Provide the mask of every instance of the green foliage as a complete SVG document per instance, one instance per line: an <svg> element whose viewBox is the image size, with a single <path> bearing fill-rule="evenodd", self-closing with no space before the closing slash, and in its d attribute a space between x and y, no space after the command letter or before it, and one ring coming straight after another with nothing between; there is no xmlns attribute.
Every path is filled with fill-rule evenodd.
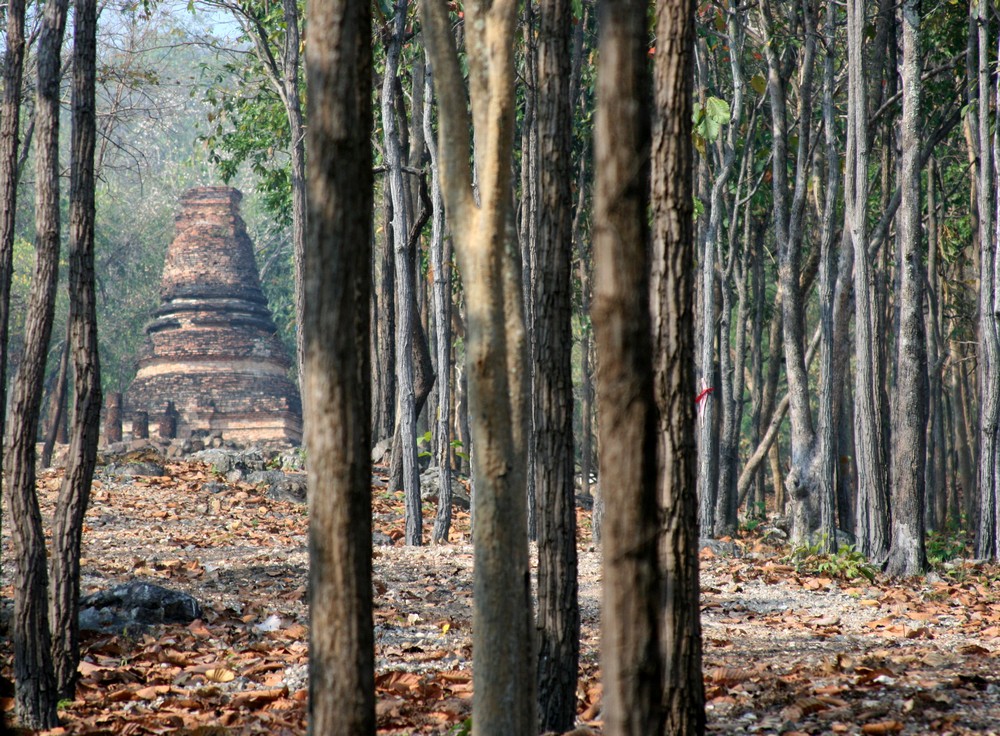
<svg viewBox="0 0 1000 736"><path fill-rule="evenodd" d="M731 119L731 110L728 102L718 97L708 96L703 105L696 105L693 114L693 135L696 148L704 155L707 149L707 145L718 139L723 126L729 123Z"/></svg>
<svg viewBox="0 0 1000 736"><path fill-rule="evenodd" d="M873 582L878 571L854 545L843 545L834 553L827 552L827 538L824 536L816 541L793 548L787 558L788 562L793 565L798 572L811 574L822 575L849 581L863 578Z"/></svg>
<svg viewBox="0 0 1000 736"><path fill-rule="evenodd" d="M453 727L448 731L448 736L469 736L472 732L472 719L469 718Z"/></svg>
<svg viewBox="0 0 1000 736"><path fill-rule="evenodd" d="M928 532L926 536L925 547L927 559L930 564L935 566L956 559L972 557L972 541L966 530L964 521L961 527L951 524L945 530Z"/></svg>
<svg viewBox="0 0 1000 736"><path fill-rule="evenodd" d="M748 509L747 513L739 527L740 531L747 532L752 532L759 528L766 520L766 507L764 502L759 502L752 504L748 504Z"/></svg>
<svg viewBox="0 0 1000 736"><path fill-rule="evenodd" d="M431 430L428 430L417 438L417 444L419 449L418 458L424 459L428 459L432 458L431 441L432 443L432 434Z"/></svg>

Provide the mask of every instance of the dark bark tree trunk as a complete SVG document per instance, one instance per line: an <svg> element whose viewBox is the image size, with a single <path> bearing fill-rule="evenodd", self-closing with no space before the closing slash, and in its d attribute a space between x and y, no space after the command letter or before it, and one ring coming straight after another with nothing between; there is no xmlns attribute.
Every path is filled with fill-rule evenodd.
<svg viewBox="0 0 1000 736"><path fill-rule="evenodd" d="M662 516L660 551L664 580L660 646L663 653L663 734L699 736L705 732L705 699L702 678L702 646L700 625L698 559L698 500L696 486L695 408L693 403L695 346L693 329L694 271L692 100L694 39L694 4L688 0L661 0L657 4L657 47L654 59L654 84L655 114L652 135L652 247L651 308L653 339L657 493Z"/></svg>
<svg viewBox="0 0 1000 736"><path fill-rule="evenodd" d="M892 426L891 539L885 571L891 575L914 575L924 572L927 563L924 548L924 513L927 403L927 373L923 309L923 286L924 280L922 242L920 147L922 98L920 32L920 0L904 0L902 7L902 115L900 123L902 148L901 201L898 216L899 263L900 273L898 300L900 312L896 352L896 384Z"/></svg>
<svg viewBox="0 0 1000 736"><path fill-rule="evenodd" d="M311 165L308 178L309 226L304 275L305 313L305 438L308 451L310 586L310 667L309 730L314 735L364 736L375 732L371 548L371 429L369 344L373 181L370 139L373 125L371 93L371 3L354 0L320 0L310 4L308 24L308 144Z"/></svg>
<svg viewBox="0 0 1000 736"><path fill-rule="evenodd" d="M600 442L600 477L605 485L613 478L615 493L607 498L603 527L602 673L604 731L611 736L648 736L661 733L664 723L663 665L660 638L663 583L659 561L661 532L657 496L657 418L653 381L648 222L650 123L646 4L635 0L606 0L601 6L595 135L594 291L592 313L598 356L597 389Z"/></svg>
<svg viewBox="0 0 1000 736"><path fill-rule="evenodd" d="M53 553L51 562L53 659L59 698L75 699L80 657L79 632L80 558L84 516L88 505L97 456L102 398L98 340L94 256L95 226L95 179L96 103L95 96L97 0L75 0L73 63L69 269L69 340L73 355L74 377L74 401L72 437L64 479L58 496L53 525Z"/></svg>
<svg viewBox="0 0 1000 736"><path fill-rule="evenodd" d="M538 577L538 687L540 731L571 731L576 718L576 690L579 655L580 618L578 600L574 445L573 441L572 320L571 270L572 266L572 119L570 103L570 42L573 11L569 0L543 0L540 5L537 71L538 82L536 116L539 161L538 202L538 225L533 284L534 325L533 338L534 456L540 460L534 466L537 505Z"/></svg>
<svg viewBox="0 0 1000 736"><path fill-rule="evenodd" d="M60 248L59 169L60 56L69 0L55 0L45 5L38 45L38 76L36 114L38 137L36 152L36 259L28 305L23 357L14 382L5 488L13 528L12 535L17 568L13 630L16 713L21 724L30 729L50 729L58 724L56 708L59 696L52 659L48 607L48 576L45 540L35 487L36 442L46 361L51 334Z"/></svg>
<svg viewBox="0 0 1000 736"><path fill-rule="evenodd" d="M4 471L2 439L6 436L8 341L10 315L10 302L17 203L17 186L19 178L18 156L25 47L25 0L11 0L7 6L6 19L6 52L4 56L4 81L0 107L0 474Z"/></svg>
<svg viewBox="0 0 1000 736"><path fill-rule="evenodd" d="M388 185L384 185L383 198L385 216L383 232L377 239L375 258L377 262L375 273L375 309L373 322L374 344L372 363L374 368L372 377L373 391L373 441L377 442L394 437L396 422L396 382L395 269L392 242L392 207Z"/></svg>

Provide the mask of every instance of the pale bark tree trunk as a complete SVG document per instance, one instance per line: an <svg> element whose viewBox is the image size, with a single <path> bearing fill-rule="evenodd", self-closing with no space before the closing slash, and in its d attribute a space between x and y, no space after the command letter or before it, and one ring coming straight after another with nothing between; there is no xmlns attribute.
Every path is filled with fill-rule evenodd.
<svg viewBox="0 0 1000 736"><path fill-rule="evenodd" d="M614 495L607 498L603 526L602 678L604 731L611 736L648 736L661 733L664 723L663 656L661 646L663 583L659 561L661 533L657 492L657 419L653 381L648 222L650 123L646 4L635 0L605 0L601 8L595 135L594 285L592 315L598 355L597 386L600 444L600 478L607 489L614 480ZM679 246L671 258L689 252ZM683 371L681 359L675 369ZM689 452L694 447L677 448Z"/></svg>
<svg viewBox="0 0 1000 736"><path fill-rule="evenodd" d="M534 657L530 600L524 443L526 434L525 363L521 273L511 208L511 168L514 121L514 36L518 20L514 0L472 0L464 5L471 122L464 94L465 87L445 4L427 0L421 5L426 43L438 88L442 190L465 293L468 316L466 340L475 485L473 542L476 564L473 607L473 667L476 684L473 706L473 734L526 734L536 730L534 679L529 670ZM478 201L473 197L469 128L474 129Z"/></svg>
<svg viewBox="0 0 1000 736"><path fill-rule="evenodd" d="M525 320L527 334L530 392L530 436L526 449L528 528L529 540L536 541L538 533L538 499L536 472L536 429L537 415L541 410L535 389L538 345L536 336L534 291L540 232L541 167L545 162L540 161L539 100L539 43L536 39L536 23L533 3L529 2L523 6L523 21L524 53L522 93L525 101L521 128L521 188L519 206L519 237L521 257Z"/></svg>
<svg viewBox="0 0 1000 736"><path fill-rule="evenodd" d="M534 323L533 374L535 483L537 501L538 579L538 686L540 731L571 731L575 722L580 623L578 600L574 445L573 441L572 322L572 199L571 186L572 117L570 103L570 42L573 12L569 0L544 0L540 3L537 72L538 83L536 112L538 151L538 216L533 289Z"/></svg>
<svg viewBox="0 0 1000 736"><path fill-rule="evenodd" d="M66 335L60 353L59 366L56 380L50 395L48 424L40 458L40 467L45 468L50 467L55 444L59 434L66 426L65 417L65 405L67 397L71 331L69 320L67 323Z"/></svg>
<svg viewBox="0 0 1000 736"><path fill-rule="evenodd" d="M979 180L978 193L980 260L979 315L980 347L978 358L980 393L978 488L978 523L976 539L977 556L994 559L1000 556L1000 438L1000 381L997 376L1000 371L1000 338L997 315L997 264L996 250L998 238L994 228L1000 221L994 209L995 203L992 195L997 185L990 113L991 88L989 22L991 3L981 0L978 7L979 49Z"/></svg>
<svg viewBox="0 0 1000 736"><path fill-rule="evenodd" d="M876 343L881 332L867 226L867 204L869 195L868 116L864 55L865 11L868 4L863 0L847 0L848 74L849 78L847 140L845 176L846 226L850 231L855 261L855 442L858 479L857 536L861 551L880 565L884 561L889 549L887 455L884 445L882 394L880 385L879 352Z"/></svg>
<svg viewBox="0 0 1000 736"><path fill-rule="evenodd" d="M419 546L422 542L422 515L416 433L416 412L414 382L413 337L415 322L414 274L409 249L409 227L406 202L407 192L403 177L402 151L398 134L393 100L406 24L407 0L397 0L387 49L381 101L385 154L392 206L392 229L395 275L396 333L395 337L397 397L398 444L394 448L394 464L397 453L401 459L405 514L405 544Z"/></svg>
<svg viewBox="0 0 1000 736"><path fill-rule="evenodd" d="M932 530L942 530L946 527L947 511L947 471L945 465L946 442L943 417L942 372L944 361L941 349L941 296L938 260L939 238L937 188L937 160L931 156L927 169L927 223L928 245L927 267L928 289L927 293L928 307L926 318L928 410L926 478L927 512L927 529Z"/></svg>
<svg viewBox="0 0 1000 736"><path fill-rule="evenodd" d="M893 409L890 549L885 570L890 575L914 575L923 572L927 565L924 547L924 514L927 406L926 371L926 351L923 316L923 263L921 221L920 121L922 99L920 33L920 0L904 0L902 7L902 117L900 122L902 150L901 193L898 226L900 252L898 258L900 273L898 301L900 310L898 337L896 343L896 387Z"/></svg>
<svg viewBox="0 0 1000 736"><path fill-rule="evenodd" d="M69 0L54 0L45 6L38 49L36 180L36 258L28 304L23 357L14 382L6 474L6 498L11 517L14 552L17 564L13 629L16 712L21 724L30 729L53 728L59 723L56 710L59 694L52 659L48 607L48 578L46 546L36 491L36 443L46 360L51 335L60 249L59 170L60 57Z"/></svg>
<svg viewBox="0 0 1000 736"><path fill-rule="evenodd" d="M54 667L60 698L75 699L80 657L79 632L80 556L84 517L88 505L97 456L102 400L98 345L94 253L95 228L96 50L97 0L76 0L74 16L69 267L69 335L74 367L74 401L72 437L64 479L58 496L53 525L53 553L51 562L53 654Z"/></svg>
<svg viewBox="0 0 1000 736"><path fill-rule="evenodd" d="M434 454L439 470L440 485L437 514L433 530L433 542L446 544L450 528L452 495L451 436L452 402L451 363L452 253L450 239L445 238L444 208L440 179L440 159L431 124L431 105L433 94L432 72L428 66L425 70L425 84L423 122L425 139L431 162L432 231L430 249L431 267L433 274L433 308L435 331L435 347L439 379L437 395L438 401L436 443Z"/></svg>
<svg viewBox="0 0 1000 736"><path fill-rule="evenodd" d="M790 500L791 539L794 544L815 541L834 550L836 545L827 512L832 505L833 486L827 459L830 449L824 438L829 438L829 427L821 425L814 430L810 407L804 331L804 305L800 280L804 213L810 162L810 135L816 38L812 3L808 0L802 6L804 34L799 85L798 136L794 182L790 197L787 164L789 142L785 83L777 49L774 44L772 3L763 0L761 16L766 37L765 50L769 75L768 86L772 117L772 135L774 150L772 160L775 233L778 249L779 286L782 296L782 315L785 367L789 388L790 444L791 455L789 472L785 480ZM821 330L821 337L829 342L833 330ZM832 402L832 394L828 392L820 401ZM829 423L829 414L824 412L820 419Z"/></svg>
<svg viewBox="0 0 1000 736"><path fill-rule="evenodd" d="M664 579L660 645L663 653L663 735L699 736L705 732L705 719L700 620L698 561L698 501L696 487L695 409L693 401L695 349L693 327L694 290L693 153L691 124L694 40L694 3L687 0L661 0L657 4L657 47L654 59L654 88L655 110L652 135L651 195L653 216L651 286L651 311L653 339L657 494L662 516L660 551Z"/></svg>
<svg viewBox="0 0 1000 736"><path fill-rule="evenodd" d="M735 237L729 237L730 245L726 266L722 274L722 295L721 328L719 332L719 406L721 417L717 456L708 459L701 457L698 468L705 469L707 465L716 467L715 505L710 526L707 519L703 519L703 529L717 537L734 533L737 525L737 501L735 483L737 440L735 383L743 381L733 371L730 343L730 333L732 325L732 277L735 264ZM721 224L723 215L728 216L730 236L739 230L736 220L739 210L739 200L744 182L744 169L741 162L739 178L734 195L728 195L729 183L736 160L737 136L745 134L741 129L743 115L744 83L740 59L743 49L743 24L742 11L728 13L727 34L733 89L730 120L722 147L722 165L713 185L710 221L708 226L705 268L714 269L714 264L708 261L710 250L721 252ZM706 326L714 309L714 300L706 299ZM711 393L704 397L703 411L707 411L715 402ZM700 447L703 454L711 448L704 435ZM707 354L703 335L702 355L703 365ZM745 334L743 324L737 323L739 334ZM708 426L706 414L702 427L703 434Z"/></svg>
<svg viewBox="0 0 1000 736"><path fill-rule="evenodd" d="M299 87L300 53L300 38L298 0L283 0L282 5L285 23L285 32L282 59L281 78L282 98L288 119L291 138L290 144L292 213L292 236L296 325L296 372L301 382L304 357L304 343L302 326L304 315L303 265L307 223L306 190L306 161L305 132Z"/></svg>
<svg viewBox="0 0 1000 736"><path fill-rule="evenodd" d="M309 731L317 736L363 736L375 733L371 547L371 426L369 357L372 212L371 4L362 0L316 0L309 7L307 54L310 169L308 179L309 225L304 276L305 310L305 439L308 452L310 587Z"/></svg>

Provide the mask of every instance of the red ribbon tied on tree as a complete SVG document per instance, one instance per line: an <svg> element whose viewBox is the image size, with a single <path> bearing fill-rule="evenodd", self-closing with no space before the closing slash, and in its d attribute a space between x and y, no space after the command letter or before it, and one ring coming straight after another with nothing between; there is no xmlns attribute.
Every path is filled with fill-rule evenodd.
<svg viewBox="0 0 1000 736"><path fill-rule="evenodd" d="M695 399L696 405L700 404L702 400L714 391L714 387L708 387L701 391Z"/></svg>

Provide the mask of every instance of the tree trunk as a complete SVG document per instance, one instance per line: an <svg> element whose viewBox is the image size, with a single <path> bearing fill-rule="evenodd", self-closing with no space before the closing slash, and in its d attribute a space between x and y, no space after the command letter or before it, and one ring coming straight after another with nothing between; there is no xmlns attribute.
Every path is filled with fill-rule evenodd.
<svg viewBox="0 0 1000 736"><path fill-rule="evenodd" d="M444 210L440 179L440 158L431 125L432 74L429 66L425 71L425 84L423 122L425 139L431 162L432 231L430 249L431 267L433 275L433 306L437 368L439 377L437 396L438 401L436 443L434 453L439 471L440 485L437 514L434 525L432 538L435 543L447 543L450 528L452 494L451 439L452 397L451 370L452 253L450 239L445 238Z"/></svg>
<svg viewBox="0 0 1000 736"><path fill-rule="evenodd" d="M395 436L396 418L396 355L395 342L396 338L395 271L392 242L392 217L393 211L388 184L383 189L383 197L385 216L383 234L377 238L375 257L377 261L375 293L375 309L373 324L374 339L373 362L375 369L372 376L374 425L373 430L373 441L378 442Z"/></svg>
<svg viewBox="0 0 1000 736"><path fill-rule="evenodd" d="M304 317L303 268L307 222L306 191L306 161L305 134L299 86L300 50L300 38L298 0L283 0L282 4L285 26L281 83L283 91L282 97L288 119L291 138L290 148L292 211L292 235L296 324L302 326ZM304 357L303 331L300 326L296 331L296 372L301 383Z"/></svg>
<svg viewBox="0 0 1000 736"><path fill-rule="evenodd" d="M471 0L464 5L471 119L463 92L465 87L445 4L425 0L422 9L427 48L438 87L442 190L464 287L468 314L466 341L475 487L473 544L476 563L473 606L473 667L476 687L473 705L473 734L528 734L536 729L534 681L528 666L534 661L531 628L524 441L526 431L524 393L525 368L521 274L511 207L511 169L514 123L514 76L513 49L517 18L514 0ZM477 201L472 186L470 126L474 130Z"/></svg>
<svg viewBox="0 0 1000 736"><path fill-rule="evenodd" d="M869 250L867 201L869 197L868 114L863 42L866 25L865 10L868 4L863 0L847 0L848 70L849 77L847 151L845 174L846 226L850 231L855 261L855 444L858 478L857 535L861 551L879 565L885 561L889 546L887 456L884 444L882 393L880 385L879 350L876 344L881 333L881 321L876 298L872 259Z"/></svg>
<svg viewBox="0 0 1000 736"><path fill-rule="evenodd" d="M940 347L941 337L940 318L941 310L940 277L938 271L938 254L939 244L936 159L932 158L928 161L927 176L927 222L928 244L927 268L928 288L927 294L928 310L926 315L928 416L926 473L927 525L928 530L945 530L947 514L946 470L944 461L946 445L943 416L942 371L944 361Z"/></svg>
<svg viewBox="0 0 1000 736"><path fill-rule="evenodd" d="M94 158L96 134L96 111L95 96L97 0L75 0L74 24L70 212L69 281L69 338L72 349L74 370L74 401L72 439L64 478L57 501L53 524L52 597L53 659L59 698L75 699L80 658L79 635L80 557L84 517L89 500L97 456L102 401L98 338L94 260L95 221L95 181Z"/></svg>
<svg viewBox="0 0 1000 736"><path fill-rule="evenodd" d="M594 286L592 316L598 355L597 390L600 443L600 477L605 486L613 479L615 494L607 499L603 524L602 682L604 731L611 736L648 736L661 733L664 723L663 658L660 639L663 582L659 562L661 533L657 492L657 419L653 380L647 204L649 195L649 152L651 143L647 49L646 4L635 0L607 0L601 5L595 136ZM670 256L681 256L688 251L680 247ZM683 88L687 80L674 79Z"/></svg>
<svg viewBox="0 0 1000 736"><path fill-rule="evenodd" d="M309 731L317 736L362 736L375 734L371 548L371 426L369 357L372 211L371 3L354 0L320 0L309 5L308 36L308 146L310 151L308 241L304 271L305 437L308 454L310 585Z"/></svg>
<svg viewBox="0 0 1000 736"><path fill-rule="evenodd" d="M692 100L694 38L694 4L685 0L660 0L657 4L657 47L654 59L654 84L655 114L652 135L652 243L651 292L658 502L662 513L660 551L664 576L661 645L663 656L663 734L695 736L705 733L705 699L702 678L702 649L700 625L698 559L698 500L696 486L695 406L693 401L695 344L693 331L694 271Z"/></svg>
<svg viewBox="0 0 1000 736"><path fill-rule="evenodd" d="M537 74L538 81L536 117L539 161L538 224L533 283L534 324L533 335L534 427L535 489L537 499L538 583L538 674L539 730L562 732L572 730L576 716L576 690L579 655L580 618L578 600L574 447L573 443L572 320L571 270L572 266L572 117L570 105L570 42L573 11L569 0L543 0L540 5Z"/></svg>
<svg viewBox="0 0 1000 736"><path fill-rule="evenodd" d="M403 180L402 155L393 101L407 14L407 0L396 0L387 50L381 100L386 164L393 211L392 226L395 274L396 332L396 361L398 444L394 443L393 458L400 457L402 462L402 484L405 502L405 544L419 546L422 542L422 514L416 436L416 413L414 383L413 336L417 317L414 293L414 278L409 251L409 232L406 201L407 191Z"/></svg>
<svg viewBox="0 0 1000 736"><path fill-rule="evenodd" d="M896 353L896 387L893 408L892 458L891 539L886 571L889 575L914 575L924 572L927 563L924 548L924 513L927 403L927 373L923 309L923 282L920 151L922 86L921 82L920 17L919 0L904 0L902 7L902 117L900 123L902 148L901 199L898 224L900 277L898 299L900 314Z"/></svg>
<svg viewBox="0 0 1000 736"><path fill-rule="evenodd" d="M65 407L67 395L67 390L71 334L70 333L70 324L68 321L65 338L60 353L59 367L55 385L50 396L48 425L40 459L40 466L45 469L51 466L52 456L55 444L60 433L65 426Z"/></svg>
<svg viewBox="0 0 1000 736"><path fill-rule="evenodd" d="M6 15L6 52L4 56L4 81L0 109L0 477L4 469L2 440L6 435L8 344L11 287L13 271L13 256L15 233L15 218L17 206L17 186L19 178L18 156L25 45L24 31L25 19L25 0L9 0Z"/></svg>
<svg viewBox="0 0 1000 736"><path fill-rule="evenodd" d="M12 534L16 565L13 634L17 718L28 729L47 729L58 725L56 708L59 696L52 659L48 607L48 577L45 541L35 485L36 443L46 360L51 335L60 249L59 171L60 57L69 0L55 0L45 5L38 45L38 76L36 114L38 136L36 151L36 259L29 297L22 360L14 382L6 475L7 501L13 527Z"/></svg>
<svg viewBox="0 0 1000 736"><path fill-rule="evenodd" d="M978 7L979 49L979 208L980 274L979 312L980 349L978 357L980 393L978 488L978 525L976 539L976 552L979 557L995 559L1000 557L1000 461L1000 382L996 376L1000 370L1000 340L996 304L997 293L996 256L997 235L994 231L994 202L992 196L997 184L990 118L991 81L989 59L989 17L991 5L985 0L981 0Z"/></svg>

